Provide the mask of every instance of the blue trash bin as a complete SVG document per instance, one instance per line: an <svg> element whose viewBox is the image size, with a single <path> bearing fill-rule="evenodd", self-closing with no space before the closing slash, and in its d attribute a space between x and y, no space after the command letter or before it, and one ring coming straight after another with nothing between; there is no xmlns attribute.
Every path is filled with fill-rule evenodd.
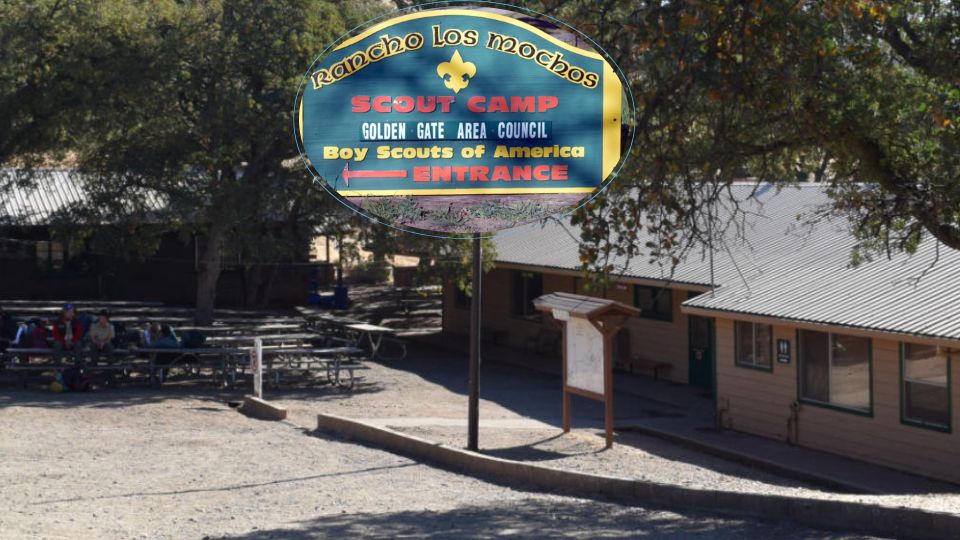
<svg viewBox="0 0 960 540"><path fill-rule="evenodd" d="M349 304L348 295L348 288L343 285L339 285L334 287L334 309L347 309Z"/></svg>

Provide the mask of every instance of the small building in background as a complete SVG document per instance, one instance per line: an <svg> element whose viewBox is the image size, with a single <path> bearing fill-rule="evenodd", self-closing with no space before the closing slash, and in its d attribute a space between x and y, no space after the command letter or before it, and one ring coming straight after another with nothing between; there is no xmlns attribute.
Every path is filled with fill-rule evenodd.
<svg viewBox="0 0 960 540"><path fill-rule="evenodd" d="M697 387L712 397L719 421L724 427L859 459L910 472L960 483L960 438L953 426L960 416L960 353L960 252L925 242L914 255L896 254L852 266L850 256L855 242L843 218L808 219L830 201L822 185L808 184L782 190L754 183L733 186L733 196L747 213L739 228L732 227L714 245L692 250L679 264L650 262L646 257L610 261L617 270L613 285L604 291L587 291L580 269L577 228L566 222L528 225L496 236L496 269L485 275L483 287L484 338L525 349L560 365L559 332L533 308L533 298L554 291L597 295L630 304L642 310L617 336L613 363L620 372L644 373ZM469 299L452 285L444 288L444 332L465 333L469 317Z"/></svg>
<svg viewBox="0 0 960 540"><path fill-rule="evenodd" d="M158 243L139 256L112 245L106 238L122 238L117 229L125 225L114 223L75 223L64 213L85 199L78 173L69 169L49 169L38 171L29 178L17 179L23 172L13 169L2 169L2 174L13 187L0 203L0 298L158 301L170 304L191 305L195 302L198 244L202 238L176 231L161 221L141 225L145 235L151 225L167 231L160 235ZM228 251L223 257L223 270L218 283L217 305L224 307L254 307L262 293L263 274L267 268L246 259L242 253ZM305 241L300 252L289 262L277 264L267 295L266 305L279 307L305 304L312 279L327 275L311 263L309 241ZM164 203L159 197L152 201L155 210L161 210Z"/></svg>

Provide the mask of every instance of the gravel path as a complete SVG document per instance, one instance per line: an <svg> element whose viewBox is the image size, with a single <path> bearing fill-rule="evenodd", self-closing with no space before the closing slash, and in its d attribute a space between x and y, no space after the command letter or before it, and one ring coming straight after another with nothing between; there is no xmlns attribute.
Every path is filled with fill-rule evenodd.
<svg viewBox="0 0 960 540"><path fill-rule="evenodd" d="M642 479L708 489L870 502L893 507L905 506L960 514L960 486L953 493L870 495L837 494L790 478L786 478L638 433L618 433L615 448L604 452L602 434L602 407L600 403L574 398L574 431L566 436L560 436L560 404L558 379L521 368L488 363L482 369L480 450L497 456L601 474ZM303 427L315 427L315 414L320 411L361 419L436 441L464 448L466 440L466 365L456 354L433 349L416 351L409 360L392 364L372 363L365 382L352 392L321 388L311 395L293 390L274 392L271 397L290 409L292 420ZM629 412L656 409L659 405L640 398L617 395L618 422L630 424Z"/></svg>
<svg viewBox="0 0 960 540"><path fill-rule="evenodd" d="M4 538L324 538L329 537L534 538L557 537L588 538L855 538L850 536L775 524L622 506L609 503L521 491L442 471L378 450L311 435L298 425L305 415L302 409L293 422L271 423L248 419L225 406L223 394L166 389L160 390L134 389L60 395L34 391L0 390L0 535ZM330 396L320 389L313 398L299 400L309 410L325 404Z"/></svg>

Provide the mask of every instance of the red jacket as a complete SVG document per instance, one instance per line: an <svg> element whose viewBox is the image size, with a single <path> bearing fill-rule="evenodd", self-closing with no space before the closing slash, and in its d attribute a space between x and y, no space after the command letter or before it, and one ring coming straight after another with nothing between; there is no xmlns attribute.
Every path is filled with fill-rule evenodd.
<svg viewBox="0 0 960 540"><path fill-rule="evenodd" d="M53 338L55 342L58 342L66 346L65 341L65 337L67 334L67 322L62 316L53 324ZM78 319L74 318L69 322L72 339L71 346L75 346L82 339L83 333L82 325Z"/></svg>

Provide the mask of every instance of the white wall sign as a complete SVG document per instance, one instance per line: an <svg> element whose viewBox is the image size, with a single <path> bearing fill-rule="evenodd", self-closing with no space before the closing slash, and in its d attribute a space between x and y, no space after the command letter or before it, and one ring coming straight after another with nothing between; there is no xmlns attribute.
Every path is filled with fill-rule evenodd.
<svg viewBox="0 0 960 540"><path fill-rule="evenodd" d="M566 324L566 382L568 386L602 395L604 391L604 368L603 335L593 325L589 320L577 317L570 317Z"/></svg>

